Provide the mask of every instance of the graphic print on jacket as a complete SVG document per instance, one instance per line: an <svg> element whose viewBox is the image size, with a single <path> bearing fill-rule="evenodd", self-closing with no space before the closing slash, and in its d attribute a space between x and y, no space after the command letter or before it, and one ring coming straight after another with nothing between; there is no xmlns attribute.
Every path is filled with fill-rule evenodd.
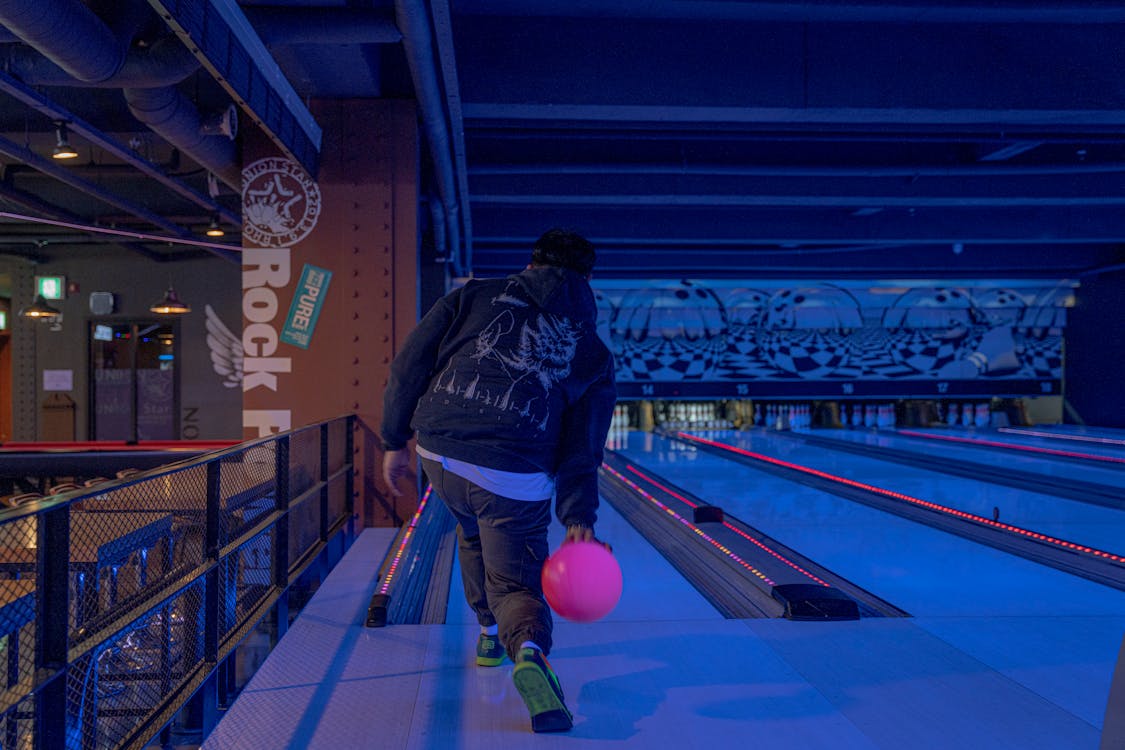
<svg viewBox="0 0 1125 750"><path fill-rule="evenodd" d="M457 396L493 410L516 413L525 425L530 423L539 431L546 431L550 416L550 392L552 385L567 377L581 337L580 327L567 318L545 312L531 313L527 302L507 292L516 282L509 282L508 289L490 300L492 307L509 306L493 318L476 337L475 350L468 358L454 356L434 381L433 392ZM532 391L526 386L536 381L540 387Z"/></svg>

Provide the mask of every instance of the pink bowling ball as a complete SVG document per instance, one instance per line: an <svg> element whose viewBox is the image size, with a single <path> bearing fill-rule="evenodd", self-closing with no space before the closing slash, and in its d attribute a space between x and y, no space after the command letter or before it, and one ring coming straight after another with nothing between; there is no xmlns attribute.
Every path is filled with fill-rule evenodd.
<svg viewBox="0 0 1125 750"><path fill-rule="evenodd" d="M622 576L620 568L613 554L600 542L570 542L562 544L545 562L540 576L546 600L553 611L565 619L576 622L591 622L603 618L616 606L622 591Z"/></svg>

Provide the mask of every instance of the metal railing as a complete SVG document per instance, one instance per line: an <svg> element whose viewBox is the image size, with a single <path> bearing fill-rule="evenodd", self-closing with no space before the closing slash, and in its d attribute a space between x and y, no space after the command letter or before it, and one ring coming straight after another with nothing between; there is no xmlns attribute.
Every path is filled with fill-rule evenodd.
<svg viewBox="0 0 1125 750"><path fill-rule="evenodd" d="M193 697L201 703L204 733L214 724L225 681L216 675L242 639L272 610L282 631L288 622L288 589L324 552L335 551L337 560L352 539L354 416L344 416L145 472L127 474L0 510L0 657L6 661L6 678L0 689L0 748L89 750L142 748L152 740Z"/></svg>

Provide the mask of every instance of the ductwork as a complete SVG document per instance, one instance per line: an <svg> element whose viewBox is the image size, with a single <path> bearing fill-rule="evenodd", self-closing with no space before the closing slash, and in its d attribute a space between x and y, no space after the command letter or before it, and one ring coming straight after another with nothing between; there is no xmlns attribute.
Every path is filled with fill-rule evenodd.
<svg viewBox="0 0 1125 750"><path fill-rule="evenodd" d="M171 87L195 71L200 65L175 37L169 37L156 43L149 49L129 52L132 32L115 31L79 0L5 0L0 5L0 22L50 62L34 62L17 50L11 50L5 62L12 73L30 85L106 86L126 88L126 99L135 117L179 150L209 170L237 192L241 189L241 174L234 145L227 137L200 135L201 116L195 106ZM129 22L136 18L139 4L135 0L128 6L117 6L118 15Z"/></svg>
<svg viewBox="0 0 1125 750"><path fill-rule="evenodd" d="M229 137L202 134L203 126L198 111L192 103L174 87L161 88L125 89L124 93L130 112L141 122L183 151L225 183L237 191L241 190L241 175L235 144Z"/></svg>
<svg viewBox="0 0 1125 750"><path fill-rule="evenodd" d="M69 69L61 67L43 52L26 46L12 45L0 50L0 61L6 72L30 85L111 88L171 86L184 80L199 68L199 62L176 37L165 37L146 49L131 49L114 72L105 78L79 78ZM95 71L79 68L82 75L91 75Z"/></svg>
<svg viewBox="0 0 1125 750"><path fill-rule="evenodd" d="M117 36L95 13L77 0L53 0L47 3L40 0L11 0L0 4L0 23L75 79L84 82L96 82L106 80L114 76L124 63L127 47L119 43Z"/></svg>

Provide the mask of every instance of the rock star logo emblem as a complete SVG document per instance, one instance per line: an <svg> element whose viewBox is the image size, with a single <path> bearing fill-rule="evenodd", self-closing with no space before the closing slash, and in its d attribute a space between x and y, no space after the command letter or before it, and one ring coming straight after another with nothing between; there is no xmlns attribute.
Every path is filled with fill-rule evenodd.
<svg viewBox="0 0 1125 750"><path fill-rule="evenodd" d="M296 244L310 233L316 225L321 209L321 195L318 187L298 164L286 158L270 157L256 161L243 169L243 192L242 197L244 222L243 233L250 242L262 247L287 247Z"/></svg>

